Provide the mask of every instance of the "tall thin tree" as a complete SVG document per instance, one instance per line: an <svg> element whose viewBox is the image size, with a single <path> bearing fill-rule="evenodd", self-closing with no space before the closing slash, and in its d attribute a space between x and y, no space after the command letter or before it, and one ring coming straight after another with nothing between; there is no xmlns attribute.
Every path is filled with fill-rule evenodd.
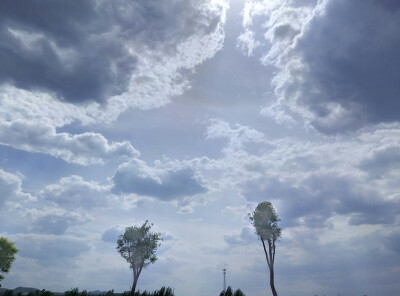
<svg viewBox="0 0 400 296"><path fill-rule="evenodd" d="M274 283L274 268L276 248L276 242L281 235L282 229L278 227L278 223L280 220L276 212L271 203L266 201L259 204L258 205L253 213L248 215L262 243L268 266L270 274L270 285L273 296L278 296Z"/></svg>

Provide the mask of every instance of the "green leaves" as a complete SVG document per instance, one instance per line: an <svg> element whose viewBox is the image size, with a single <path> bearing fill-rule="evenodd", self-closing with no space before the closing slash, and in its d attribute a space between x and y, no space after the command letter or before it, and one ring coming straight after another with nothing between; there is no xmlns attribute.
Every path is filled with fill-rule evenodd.
<svg viewBox="0 0 400 296"><path fill-rule="evenodd" d="M278 227L278 223L280 220L271 203L266 201L259 204L258 205L252 215L249 214L249 218L252 222L252 223L256 230L257 235L263 240L271 240L276 241L281 235L282 229Z"/></svg>
<svg viewBox="0 0 400 296"><path fill-rule="evenodd" d="M3 273L8 273L14 260L15 260L15 255L18 251L18 249L16 248L14 243L9 241L6 238L2 237L0 239L0 271ZM0 280L4 279L4 276L0 275Z"/></svg>
<svg viewBox="0 0 400 296"><path fill-rule="evenodd" d="M120 236L117 242L117 249L121 256L130 264L130 268L134 269L140 275L141 270L157 260L157 258L155 254L157 249L160 245L161 237L161 233L153 233L150 231L153 224L150 224L147 220L142 226L138 227L127 227L124 234Z"/></svg>

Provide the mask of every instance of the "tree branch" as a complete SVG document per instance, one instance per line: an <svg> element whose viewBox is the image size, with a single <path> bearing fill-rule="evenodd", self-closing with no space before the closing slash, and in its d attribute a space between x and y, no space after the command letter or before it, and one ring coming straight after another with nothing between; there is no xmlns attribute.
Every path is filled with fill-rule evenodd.
<svg viewBox="0 0 400 296"><path fill-rule="evenodd" d="M275 256L275 252L276 248L275 244L275 240L273 240L273 251L272 264L274 264Z"/></svg>
<svg viewBox="0 0 400 296"><path fill-rule="evenodd" d="M271 264L270 268L274 267L273 266L273 262L272 249L271 239L268 239L269 255Z"/></svg>
<svg viewBox="0 0 400 296"><path fill-rule="evenodd" d="M270 269L271 267L270 262L268 256L268 252L267 252L265 244L263 239L261 237L261 241L263 245L264 250L266 257L267 263L269 267Z"/></svg>

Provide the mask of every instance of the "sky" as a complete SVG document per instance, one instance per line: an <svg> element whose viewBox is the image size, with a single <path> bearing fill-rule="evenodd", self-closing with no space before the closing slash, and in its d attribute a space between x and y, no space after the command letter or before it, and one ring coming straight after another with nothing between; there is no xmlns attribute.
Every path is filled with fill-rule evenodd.
<svg viewBox="0 0 400 296"><path fill-rule="evenodd" d="M127 226L139 226L147 220L154 224L153 230L162 234L163 241L157 252L158 261L142 272L137 289L153 291L163 286L172 286L177 296L219 295L223 285L222 267L227 269L227 284L249 296L270 295L267 265L262 247L248 218L259 202L271 201L281 220L282 236L277 245L275 265L275 285L279 295L295 296L318 295L376 295L399 296L400 286L400 70L400 2L393 0L218 0L18 1L0 1L0 235L14 242L19 250L10 272L1 285L8 288L23 286L62 292L77 287L81 290L128 291L132 283L132 273L127 262L116 252L116 240Z"/></svg>

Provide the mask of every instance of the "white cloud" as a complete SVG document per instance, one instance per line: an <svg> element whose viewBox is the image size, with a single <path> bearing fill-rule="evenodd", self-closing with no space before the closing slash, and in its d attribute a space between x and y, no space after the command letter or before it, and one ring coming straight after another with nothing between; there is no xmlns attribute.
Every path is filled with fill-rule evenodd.
<svg viewBox="0 0 400 296"><path fill-rule="evenodd" d="M75 209L81 209L88 210L97 207L105 207L109 206L111 191L110 193L111 186L104 186L92 181L85 181L81 176L72 175L72 176L61 178L58 183L49 185L40 193L46 200L54 203L63 208L72 210Z"/></svg>
<svg viewBox="0 0 400 296"><path fill-rule="evenodd" d="M57 133L54 127L20 121L14 121L10 123L4 122L0 124L0 143L4 145L31 152L38 152L47 154L64 160L68 162L83 165L100 164L113 159L117 159L124 160L139 156L139 152L127 141L110 143L100 134L92 132L87 132L80 134L74 135L67 133Z"/></svg>
<svg viewBox="0 0 400 296"><path fill-rule="evenodd" d="M212 119L209 123L206 135L207 139L220 138L226 138L228 141L228 145L224 150L227 154L247 148L247 149L251 146L255 147L255 145L261 143L263 147L268 146L268 143L264 135L258 131L252 128L238 124L236 124L232 127L228 122L218 119Z"/></svg>
<svg viewBox="0 0 400 296"><path fill-rule="evenodd" d="M3 207L5 203L9 201L13 203L17 203L35 199L28 193L23 192L22 187L22 176L14 174L7 172L0 168L0 205Z"/></svg>

